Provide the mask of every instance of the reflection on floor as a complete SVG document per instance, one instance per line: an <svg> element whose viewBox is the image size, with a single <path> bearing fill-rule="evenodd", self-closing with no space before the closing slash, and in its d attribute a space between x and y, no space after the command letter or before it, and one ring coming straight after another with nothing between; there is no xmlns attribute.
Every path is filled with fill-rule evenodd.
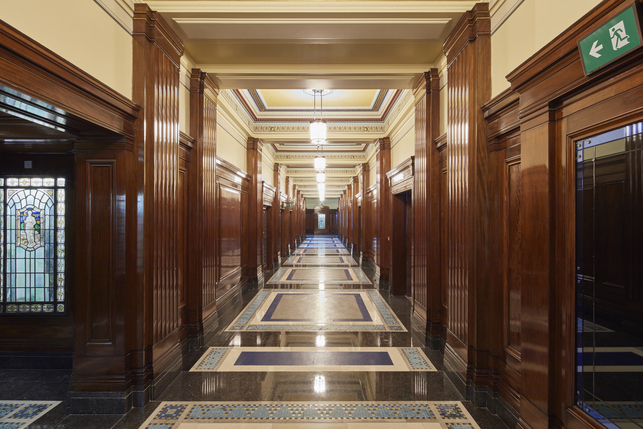
<svg viewBox="0 0 643 429"><path fill-rule="evenodd" d="M227 331L394 331L406 331L405 327L382 298L378 291L372 290L350 291L328 290L280 292L273 290L262 290L229 327Z"/></svg>
<svg viewBox="0 0 643 429"><path fill-rule="evenodd" d="M290 256L283 264L283 266L307 266L311 267L316 266L356 266L358 265L352 257L347 255L341 256Z"/></svg>
<svg viewBox="0 0 643 429"><path fill-rule="evenodd" d="M47 400L63 400L60 404L37 421L38 428L93 429L207 429L222 428L255 429L266 428L401 429L407 428L458 429L505 429L504 425L487 411L465 402L444 371L441 352L424 348L424 336L411 329L412 306L406 297L390 295L383 282L376 290L371 283L323 285L317 279L311 283L294 284L278 282L249 289L234 297L219 309L217 326L203 336L203 345L184 354L182 370L165 390L143 408L135 408L125 415L70 415L67 410L70 371L0 370L0 377L7 382L0 384L0 399ZM326 278L336 278L337 257L350 262L355 271L354 261L344 248L320 249L317 244L341 244L339 240L325 237L305 240L309 247L300 250L312 253L290 255L298 261L287 268L308 270ZM366 279L374 278L374 269L364 269ZM313 254L328 250L343 252L332 255ZM265 273L266 280L277 273Z"/></svg>
<svg viewBox="0 0 643 429"><path fill-rule="evenodd" d="M420 348L414 347L399 348L387 347L357 347L353 348L343 347L247 347L222 348L211 348L194 366L190 371L237 371L260 372L277 371L298 372L323 371L327 372L344 371L393 371L397 372L418 371L435 371L434 367Z"/></svg>

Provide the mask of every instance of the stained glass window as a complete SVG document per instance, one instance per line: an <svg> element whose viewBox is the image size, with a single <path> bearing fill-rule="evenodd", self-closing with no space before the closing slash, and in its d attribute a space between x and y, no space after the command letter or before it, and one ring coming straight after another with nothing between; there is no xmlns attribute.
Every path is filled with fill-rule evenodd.
<svg viewBox="0 0 643 429"><path fill-rule="evenodd" d="M65 229L66 199L65 178L37 177L6 177L0 179L0 255L0 314L65 313L66 284L65 259L66 248Z"/></svg>

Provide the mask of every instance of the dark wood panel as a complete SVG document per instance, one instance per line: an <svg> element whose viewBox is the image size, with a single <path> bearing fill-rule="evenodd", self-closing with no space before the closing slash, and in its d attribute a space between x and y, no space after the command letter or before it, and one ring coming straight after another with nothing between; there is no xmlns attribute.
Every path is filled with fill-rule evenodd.
<svg viewBox="0 0 643 429"><path fill-rule="evenodd" d="M189 179L190 197L187 201L188 207L188 219L200 219L200 222L187 222L190 246L190 257L188 261L188 281L187 298L189 333L195 336L203 332L208 321L215 313L216 307L217 257L216 253L218 236L217 184L213 177L217 177L216 139L217 107L219 90L206 73L193 68L190 82L190 132L195 142L190 154Z"/></svg>
<svg viewBox="0 0 643 429"><path fill-rule="evenodd" d="M508 229L507 234L507 277L506 304L507 318L506 345L515 351L519 352L521 348L520 343L521 311L521 289L522 227L521 205L522 201L521 166L520 162L513 162L507 166L507 181L508 189L507 196L508 202L506 224Z"/></svg>
<svg viewBox="0 0 643 429"><path fill-rule="evenodd" d="M87 220L90 227L84 251L88 252L87 281L90 299L89 308L89 344L113 345L113 326L114 320L112 295L113 291L113 279L112 275L114 271L112 256L114 252L113 244L115 199L114 184L114 161L88 161L87 166L87 197L88 205Z"/></svg>
<svg viewBox="0 0 643 429"><path fill-rule="evenodd" d="M181 322L179 314L179 294L180 284L178 276L179 256L177 251L178 233L178 212L177 193L181 139L179 133L179 61L183 51L183 45L162 17L144 4L139 4L135 6L134 31L133 100L141 106L141 113L136 123L134 145L136 177L135 192L143 197L140 203L136 227L132 231L140 238L139 258L143 264L137 271L139 286L144 290L134 310L142 319L135 322L142 325L143 332L134 337L135 350L145 358L134 365L152 365L136 368L143 380L159 376L179 357L178 330ZM161 392L160 388L155 390L157 394ZM156 72L149 73L150 68Z"/></svg>
<svg viewBox="0 0 643 429"><path fill-rule="evenodd" d="M225 185L220 185L219 190L219 200L218 205L219 209L220 253L221 265L219 279L223 279L241 266L241 235L242 221L241 192L237 189L232 188Z"/></svg>
<svg viewBox="0 0 643 429"><path fill-rule="evenodd" d="M459 365L460 371L466 370L461 376L473 379L474 383L492 385L489 373L489 312L476 310L489 307L489 283L488 234L489 230L488 193L488 160L487 124L482 113L482 105L491 97L490 44L490 25L488 5L479 3L470 11L464 14L445 42L449 81L448 89L447 138L447 261L446 265L447 281L448 328L447 343L466 365L453 361L454 366Z"/></svg>
<svg viewBox="0 0 643 429"><path fill-rule="evenodd" d="M39 101L49 104L53 108L43 108L41 102L38 110L23 113L36 116L38 111L43 112L40 118L47 123L53 121L58 129L68 127L70 132L89 131L96 133L98 127L104 131L126 136L130 140L134 134L134 123L139 111L138 106L133 102L64 59L0 20L0 85L8 87L0 90L5 93L7 88L18 91L27 96L19 98L21 102L29 103ZM8 105L10 112L16 108ZM15 92L10 98L16 97Z"/></svg>

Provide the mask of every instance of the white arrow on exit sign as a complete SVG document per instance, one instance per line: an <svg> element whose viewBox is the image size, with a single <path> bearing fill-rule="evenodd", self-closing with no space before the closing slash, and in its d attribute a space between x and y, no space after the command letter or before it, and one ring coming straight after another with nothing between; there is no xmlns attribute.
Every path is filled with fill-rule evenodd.
<svg viewBox="0 0 643 429"><path fill-rule="evenodd" d="M596 40L593 44L591 49L589 53L592 56L596 58L600 58L602 56L598 52L603 49L603 45L596 45L598 44L598 40Z"/></svg>

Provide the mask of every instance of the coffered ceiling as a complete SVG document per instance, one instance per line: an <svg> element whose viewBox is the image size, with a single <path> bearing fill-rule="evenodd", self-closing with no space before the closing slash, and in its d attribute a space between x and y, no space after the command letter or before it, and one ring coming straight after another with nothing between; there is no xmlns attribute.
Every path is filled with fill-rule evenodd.
<svg viewBox="0 0 643 429"><path fill-rule="evenodd" d="M327 200L339 195L356 171L356 166L367 161L370 143L386 134L397 116L404 113L404 106L410 104L410 90L422 73L433 67L441 55L443 42L464 12L471 9L476 2L468 0L374 0L329 1L269 0L216 1L206 0L157 0L145 2L154 10L160 12L185 43L185 51L197 67L210 74L214 81L243 108L253 124L252 132L275 151L275 161L288 167L287 173L308 198L317 198L312 160L319 149L308 141L308 123L312 118L313 98L302 90L315 88L332 90L323 100L323 114L329 125L328 144L323 148L327 161Z"/></svg>

